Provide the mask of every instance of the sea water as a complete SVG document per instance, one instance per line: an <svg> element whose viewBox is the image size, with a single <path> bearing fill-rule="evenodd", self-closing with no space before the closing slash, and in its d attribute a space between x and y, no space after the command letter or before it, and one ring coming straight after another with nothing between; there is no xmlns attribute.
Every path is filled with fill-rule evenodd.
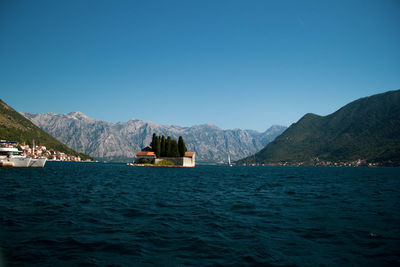
<svg viewBox="0 0 400 267"><path fill-rule="evenodd" d="M333 266L348 265L400 265L400 168L273 167L215 166L199 166L195 168L159 168L129 167L122 164L48 162L44 169L0 169L0 263L9 266L128 266L227 265L242 266L265 265Z"/></svg>

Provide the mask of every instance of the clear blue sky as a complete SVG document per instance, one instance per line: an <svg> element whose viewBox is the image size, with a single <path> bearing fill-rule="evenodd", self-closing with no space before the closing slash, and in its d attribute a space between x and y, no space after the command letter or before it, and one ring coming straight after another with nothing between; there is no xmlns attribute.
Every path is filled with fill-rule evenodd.
<svg viewBox="0 0 400 267"><path fill-rule="evenodd" d="M113 122L138 118L164 124L187 126L205 123L213 123L224 129L241 128L263 131L273 124L289 125L309 112L325 116L357 98L400 88L400 0L290 1L215 0L123 1L70 1L22 1L0 0L0 98L18 111L39 113L80 111L93 118Z"/></svg>

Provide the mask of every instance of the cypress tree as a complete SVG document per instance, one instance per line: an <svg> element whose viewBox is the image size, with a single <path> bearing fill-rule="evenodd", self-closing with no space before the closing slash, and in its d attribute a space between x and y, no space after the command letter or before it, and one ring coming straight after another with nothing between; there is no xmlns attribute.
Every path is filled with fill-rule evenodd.
<svg viewBox="0 0 400 267"><path fill-rule="evenodd" d="M170 157L171 155L171 144L172 140L170 136L168 136L166 142L166 147L165 152L167 157Z"/></svg>
<svg viewBox="0 0 400 267"><path fill-rule="evenodd" d="M179 152L178 143L177 144L176 140L172 140L171 145L171 157L178 157L180 156Z"/></svg>
<svg viewBox="0 0 400 267"><path fill-rule="evenodd" d="M152 136L152 142L151 140L150 147L151 145L153 152L154 150L155 140L157 137L157 136L154 132Z"/></svg>
<svg viewBox="0 0 400 267"><path fill-rule="evenodd" d="M165 136L163 135L161 138L161 145L160 143L161 147L161 151L160 153L161 157L165 157L166 155L165 150L166 152L165 148L165 144L166 144L165 140Z"/></svg>
<svg viewBox="0 0 400 267"><path fill-rule="evenodd" d="M179 136L178 145L178 146L180 157L184 157L185 153L186 151L187 153L187 149L182 136Z"/></svg>
<svg viewBox="0 0 400 267"><path fill-rule="evenodd" d="M157 135L155 138L155 141L153 149L157 157L160 157L161 149L161 144L160 139Z"/></svg>

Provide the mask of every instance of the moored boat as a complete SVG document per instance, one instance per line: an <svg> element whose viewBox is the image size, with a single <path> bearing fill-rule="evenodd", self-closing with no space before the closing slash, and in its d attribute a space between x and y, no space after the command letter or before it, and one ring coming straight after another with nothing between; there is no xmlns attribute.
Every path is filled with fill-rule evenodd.
<svg viewBox="0 0 400 267"><path fill-rule="evenodd" d="M47 158L38 158L28 157L25 155L23 155L23 152L14 147L0 147L0 167L35 167L40 168L44 167L45 164L47 160Z"/></svg>
<svg viewBox="0 0 400 267"><path fill-rule="evenodd" d="M0 147L0 166L5 167L29 167L30 161L31 163L31 158L27 157L24 155L22 155L22 151L20 151L16 148L12 147Z"/></svg>
<svg viewBox="0 0 400 267"><path fill-rule="evenodd" d="M28 167L36 167L41 168L39 167L44 167L45 164L47 160L47 158L31 158L31 160Z"/></svg>

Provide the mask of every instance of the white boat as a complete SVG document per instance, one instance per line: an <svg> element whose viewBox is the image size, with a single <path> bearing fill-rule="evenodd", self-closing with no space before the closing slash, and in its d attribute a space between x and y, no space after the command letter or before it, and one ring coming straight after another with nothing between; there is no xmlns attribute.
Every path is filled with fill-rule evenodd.
<svg viewBox="0 0 400 267"><path fill-rule="evenodd" d="M232 166L230 156L230 154L228 154L228 164L231 168Z"/></svg>
<svg viewBox="0 0 400 267"><path fill-rule="evenodd" d="M18 151L18 149L17 148L9 147L0 147L0 166L5 167L28 167L31 160L32 159L23 155L22 156L22 151Z"/></svg>
<svg viewBox="0 0 400 267"><path fill-rule="evenodd" d="M44 167L45 164L47 159L45 158L31 158L24 155L22 155L22 151L20 151L16 148L12 147L0 147L0 167Z"/></svg>
<svg viewBox="0 0 400 267"><path fill-rule="evenodd" d="M28 167L37 167L39 168L44 167L45 164L47 160L47 158L31 158L31 160Z"/></svg>

